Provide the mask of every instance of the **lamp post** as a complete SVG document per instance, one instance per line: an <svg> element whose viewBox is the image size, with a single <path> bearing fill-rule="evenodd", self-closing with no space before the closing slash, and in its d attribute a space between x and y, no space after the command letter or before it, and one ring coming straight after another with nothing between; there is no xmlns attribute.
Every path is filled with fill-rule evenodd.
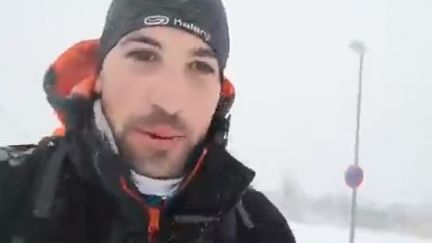
<svg viewBox="0 0 432 243"><path fill-rule="evenodd" d="M350 215L350 226L349 243L354 243L355 239L355 234L357 215L357 197L358 189L364 179L364 173L362 169L359 164L360 133L361 123L361 114L363 77L363 73L364 57L366 53L366 46L361 41L355 41L350 44L350 47L355 53L359 55L359 62L358 85L357 107L356 126L355 140L354 151L354 162L352 166L351 164L345 174L345 180L347 184L352 190L351 208Z"/></svg>

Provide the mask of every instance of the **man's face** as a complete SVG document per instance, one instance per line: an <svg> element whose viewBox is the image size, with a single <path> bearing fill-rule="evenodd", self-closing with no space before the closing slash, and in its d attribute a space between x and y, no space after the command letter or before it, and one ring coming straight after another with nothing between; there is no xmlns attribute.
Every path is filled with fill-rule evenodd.
<svg viewBox="0 0 432 243"><path fill-rule="evenodd" d="M219 99L221 87L219 66L212 50L200 39L186 32L166 27L154 27L139 30L125 36L107 55L97 82L96 91L102 93L102 102L104 111L111 126L121 151L133 164L135 170L142 174L156 178L176 177L181 175L186 160L194 146L202 140L206 134Z"/></svg>

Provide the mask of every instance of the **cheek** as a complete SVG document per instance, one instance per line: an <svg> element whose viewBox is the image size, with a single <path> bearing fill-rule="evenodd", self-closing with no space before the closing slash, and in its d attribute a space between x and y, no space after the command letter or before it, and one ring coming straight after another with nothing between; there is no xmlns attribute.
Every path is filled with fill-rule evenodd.
<svg viewBox="0 0 432 243"><path fill-rule="evenodd" d="M205 134L209 128L210 124L218 103L220 95L220 88L217 86L206 90L201 90L197 92L197 94L188 96L190 99L188 103L188 117L196 130L197 136L201 136Z"/></svg>
<svg viewBox="0 0 432 243"><path fill-rule="evenodd" d="M140 116L147 111L145 101L142 97L146 94L141 94L147 89L141 86L145 83L136 81L134 76L127 72L122 72L120 68L114 71L116 72L111 72L107 73L107 78L103 80L102 87L102 99L104 106L105 112L114 129L116 134L121 134L127 124L128 120L132 117Z"/></svg>

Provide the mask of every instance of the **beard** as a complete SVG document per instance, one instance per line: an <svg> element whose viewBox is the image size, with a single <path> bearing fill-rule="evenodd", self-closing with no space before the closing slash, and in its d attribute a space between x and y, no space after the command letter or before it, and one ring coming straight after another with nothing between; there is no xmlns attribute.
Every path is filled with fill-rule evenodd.
<svg viewBox="0 0 432 243"><path fill-rule="evenodd" d="M199 142L194 142L189 139L181 142L180 146L172 150L153 148L149 148L142 145L134 138L134 131L125 130L117 140L118 142L121 153L129 162L131 166L137 173L153 178L160 179L179 178L185 173L186 165L192 153Z"/></svg>
<svg viewBox="0 0 432 243"><path fill-rule="evenodd" d="M120 152L129 162L131 166L137 173L153 178L176 178L180 177L184 174L186 165L197 145L201 143L206 134L201 134L197 136L185 120L176 115L170 115L160 109L154 109L148 115L130 118L123 127L120 132L114 134L116 140L119 147ZM142 130L149 130L157 125L162 125L171 128L177 134L181 134L180 138L165 140L161 138L150 138L148 134L142 132Z"/></svg>

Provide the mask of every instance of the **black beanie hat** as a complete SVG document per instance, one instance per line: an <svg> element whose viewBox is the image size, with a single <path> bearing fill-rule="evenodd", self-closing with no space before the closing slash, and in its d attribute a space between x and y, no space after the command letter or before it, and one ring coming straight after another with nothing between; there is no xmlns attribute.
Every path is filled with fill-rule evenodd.
<svg viewBox="0 0 432 243"><path fill-rule="evenodd" d="M222 0L113 0L109 9L106 19L105 27L100 42L101 46L100 51L100 57L102 61L111 49L119 42L121 38L131 32L145 27L158 26L168 26L184 30L198 36L214 50L220 66L222 70L225 68L229 53L230 46L229 39L229 33L226 14Z"/></svg>

